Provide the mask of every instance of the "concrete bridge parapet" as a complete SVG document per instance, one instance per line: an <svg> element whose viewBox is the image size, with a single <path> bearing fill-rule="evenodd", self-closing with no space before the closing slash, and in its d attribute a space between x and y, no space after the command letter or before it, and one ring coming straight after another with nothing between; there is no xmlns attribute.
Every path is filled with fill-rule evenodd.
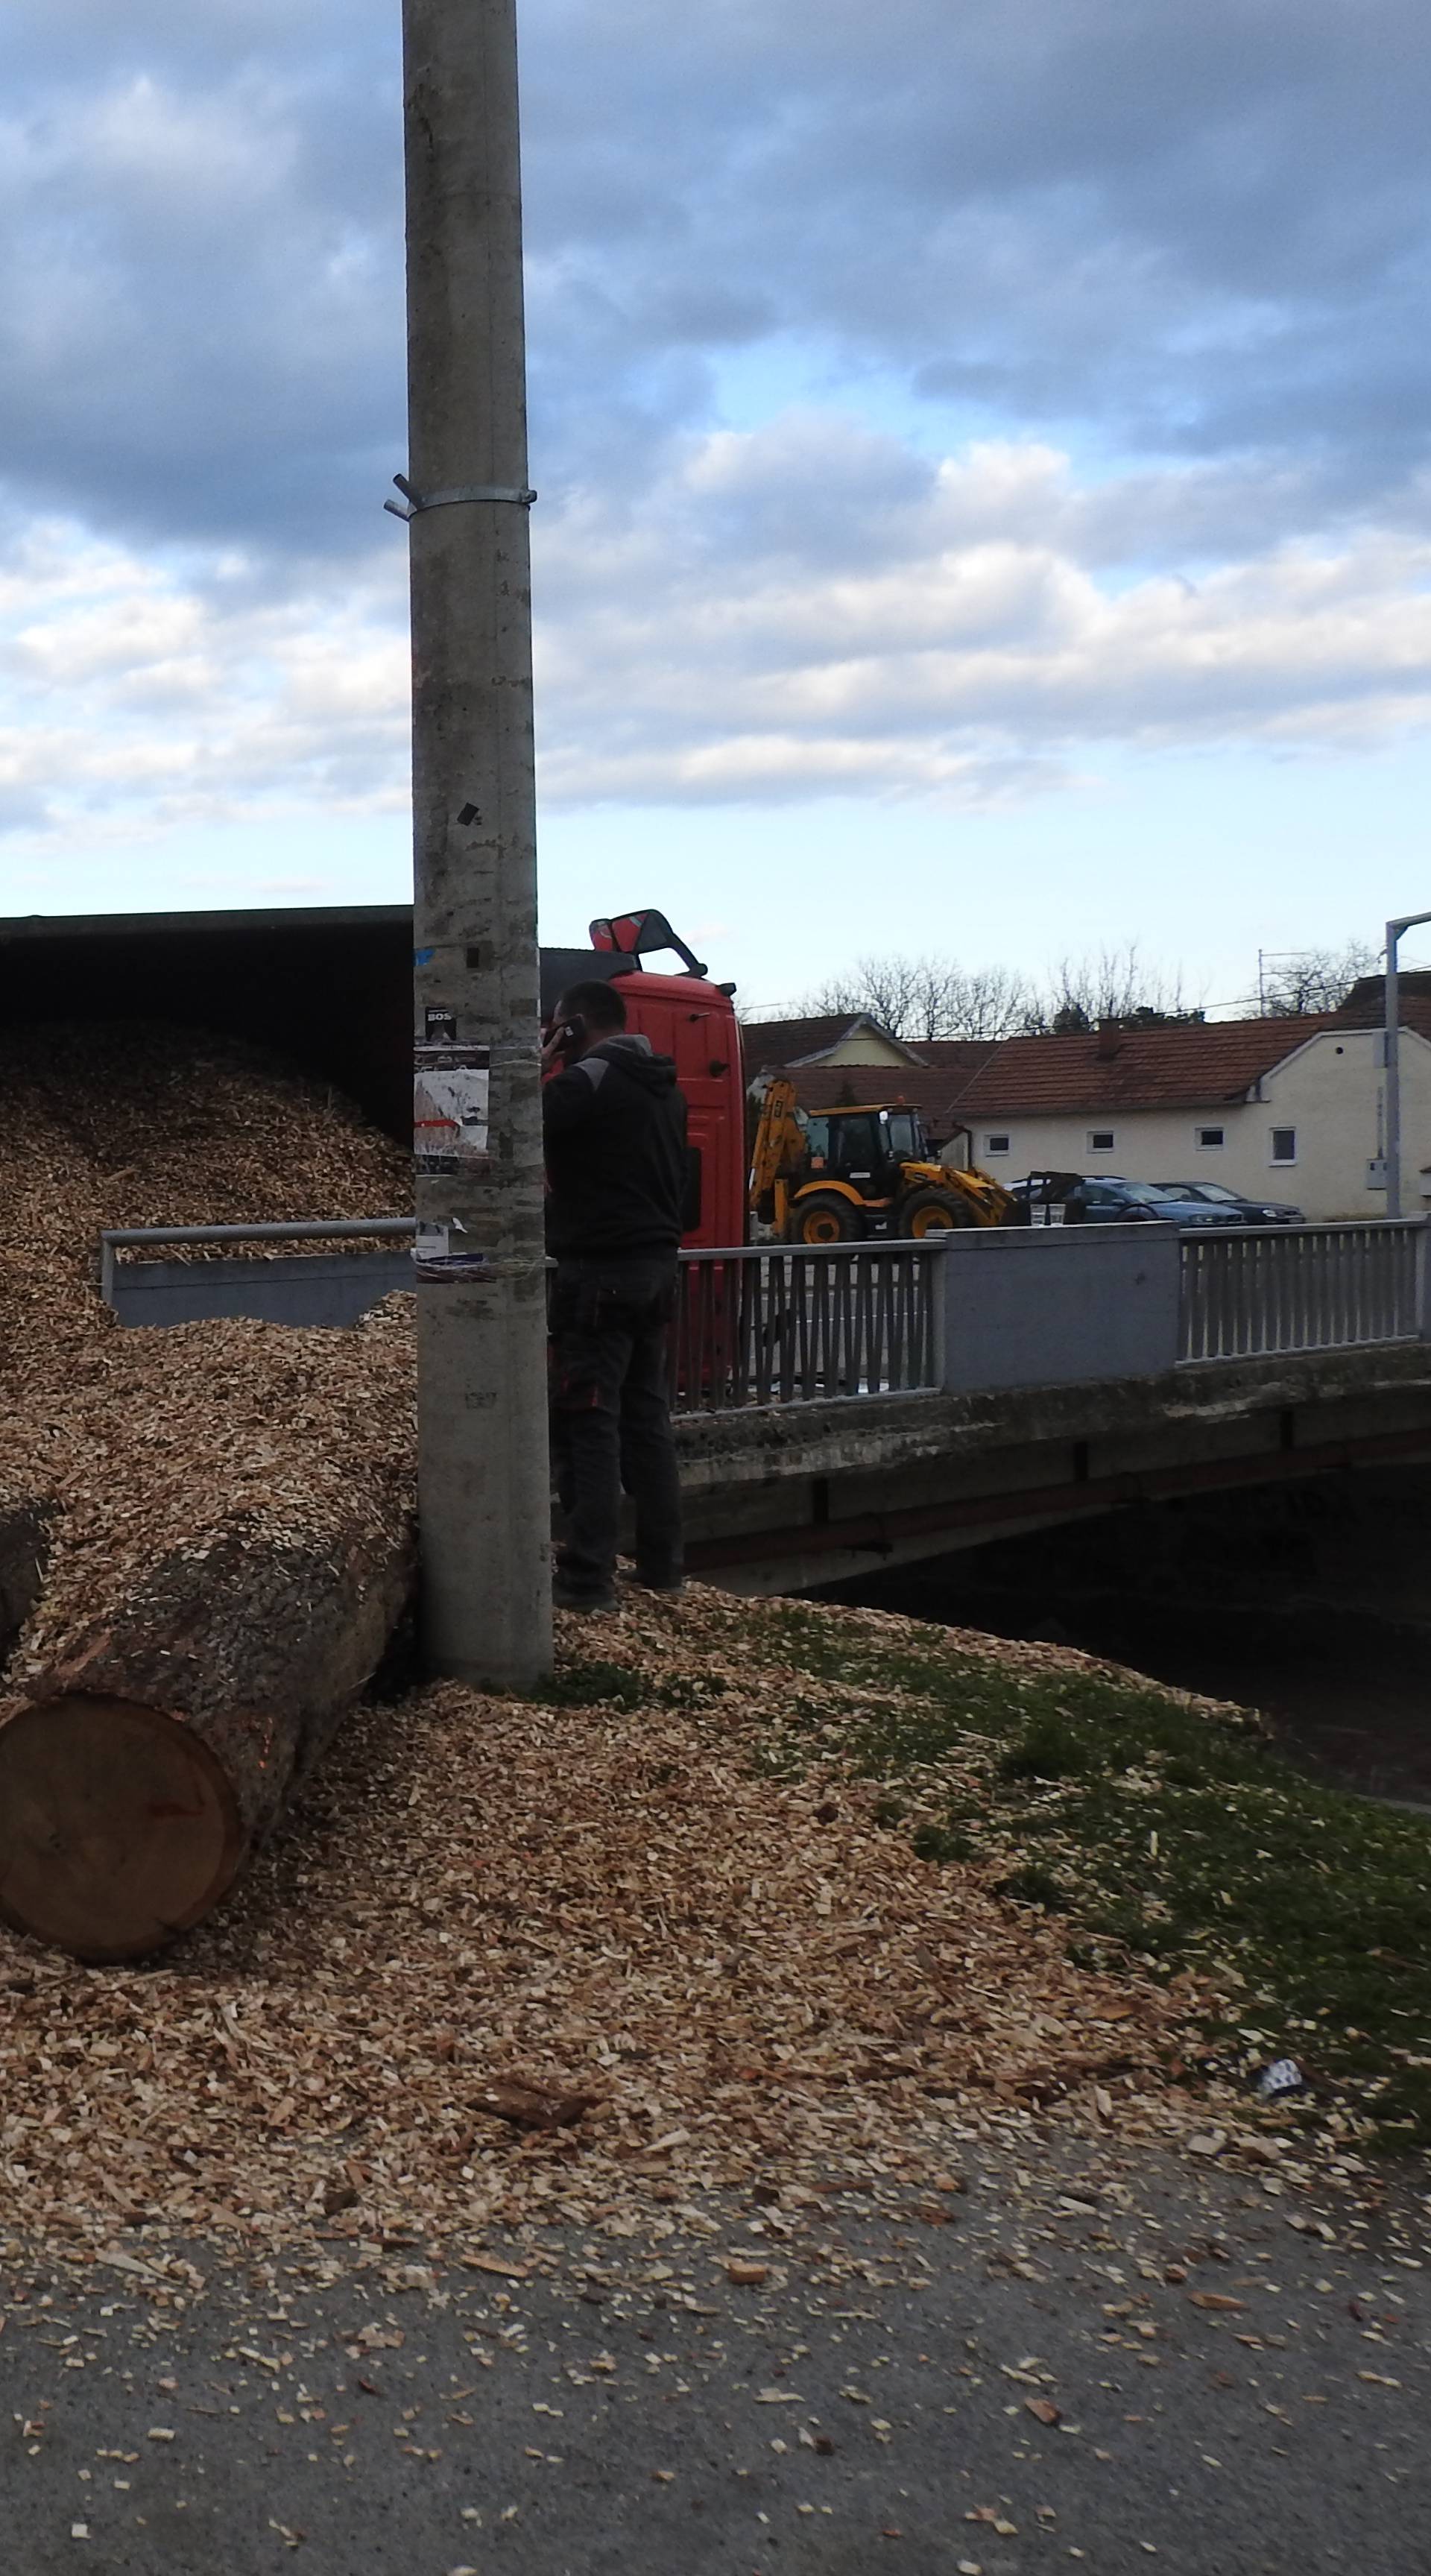
<svg viewBox="0 0 1431 2576"><path fill-rule="evenodd" d="M1181 1365L1133 1379L900 1395L752 1409L687 1418L678 1424L691 1570L736 1589L757 1593L800 1589L1145 1502L1431 1458L1431 1346L1418 1342L1241 1361Z"/></svg>

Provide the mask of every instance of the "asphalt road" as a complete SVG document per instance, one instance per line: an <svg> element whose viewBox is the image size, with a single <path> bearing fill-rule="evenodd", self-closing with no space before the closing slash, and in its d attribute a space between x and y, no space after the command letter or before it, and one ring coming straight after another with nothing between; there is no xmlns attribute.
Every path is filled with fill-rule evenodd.
<svg viewBox="0 0 1431 2576"><path fill-rule="evenodd" d="M1092 2576L1286 2576L1331 2568L1368 2576L1431 2576L1431 2212L1405 2180L1370 2211L1276 2194L1252 2178L1147 2157L1099 2160L1029 2143L1030 2166L969 2160L965 2195L910 2183L907 2206L878 2210L851 2195L815 2210L753 2200L707 2213L710 2235L681 2219L664 2243L546 2237L491 2250L514 2274L456 2268L411 2246L328 2246L255 2264L189 2248L205 2287L131 2268L166 2260L138 2234L86 2275L0 2266L0 2569L4 2576L266 2576L289 2567L317 2576L824 2576L1007 2576L1076 2565ZM740 2287L726 2277L732 2251L769 2276Z"/></svg>

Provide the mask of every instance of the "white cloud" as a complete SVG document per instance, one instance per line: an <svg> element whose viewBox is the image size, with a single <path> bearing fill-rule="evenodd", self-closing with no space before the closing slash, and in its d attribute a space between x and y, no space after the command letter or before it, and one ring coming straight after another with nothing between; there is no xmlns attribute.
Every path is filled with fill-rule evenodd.
<svg viewBox="0 0 1431 2576"><path fill-rule="evenodd" d="M755 432L673 442L639 513L594 491L537 514L535 575L540 773L548 802L791 800L817 795L924 796L988 806L1062 785L1107 746L1250 746L1305 756L1386 742L1431 714L1431 542L1372 527L1254 547L1186 574L1107 564L1121 486L1087 482L1046 442L972 446L938 464L832 416L810 414ZM63 840L81 823L100 836L311 809L356 815L394 810L405 794L408 728L404 552L397 528L362 565L271 599L233 561L168 564L55 527L32 532L0 566L0 660L10 712L0 734L0 826ZM1183 504L1198 525L1197 476L1128 477L1129 511L1171 535Z"/></svg>
<svg viewBox="0 0 1431 2576"><path fill-rule="evenodd" d="M596 478L635 493L666 434L713 423L719 364L783 349L816 381L919 391L946 421L1090 434L1107 451L1297 459L1328 503L1384 506L1425 458L1431 355L1421 323L1428 251L1423 161L1431 50L1419 0L1020 0L789 0L778 10L727 0L684 11L653 0L525 0L522 16L529 283L538 482ZM153 542L226 532L254 551L365 554L376 500L403 447L400 118L396 0L10 0L0 178L0 447L18 487L94 524L143 529Z"/></svg>
<svg viewBox="0 0 1431 2576"><path fill-rule="evenodd" d="M401 793L407 740L403 567L387 549L330 596L314 593L269 602L214 566L174 565L89 541L81 531L50 525L23 540L0 572L0 664L8 719L0 727L0 785L15 821L32 829L41 819L62 840L83 820L103 834L250 817L271 805L321 804L325 811L366 810Z"/></svg>

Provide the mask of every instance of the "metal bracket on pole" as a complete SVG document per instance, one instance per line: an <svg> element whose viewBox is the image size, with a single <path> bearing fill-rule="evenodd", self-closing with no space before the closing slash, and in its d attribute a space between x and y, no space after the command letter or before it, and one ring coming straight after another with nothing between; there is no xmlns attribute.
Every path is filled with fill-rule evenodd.
<svg viewBox="0 0 1431 2576"><path fill-rule="evenodd" d="M389 499L383 503L384 510L407 522L424 510L460 504L490 502L530 507L538 497L534 489L473 485L454 487L423 495L414 493L406 478L399 473L392 479L404 498L400 502Z"/></svg>

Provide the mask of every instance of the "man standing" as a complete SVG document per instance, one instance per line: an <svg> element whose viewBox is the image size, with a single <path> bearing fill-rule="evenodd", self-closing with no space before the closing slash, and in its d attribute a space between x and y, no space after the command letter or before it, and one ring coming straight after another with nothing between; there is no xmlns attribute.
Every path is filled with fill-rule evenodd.
<svg viewBox="0 0 1431 2576"><path fill-rule="evenodd" d="M543 1069L561 1066L543 1091L549 1249L558 1263L551 1314L553 1452L567 1533L558 1555L553 1597L559 1608L612 1609L622 1487L634 1498L637 1578L654 1591L679 1592L682 1576L679 1479L667 1397L667 1343L674 1312L687 1177L686 1106L671 1059L654 1053L646 1036L628 1033L618 984L593 981L574 986L560 999L543 1054Z"/></svg>

